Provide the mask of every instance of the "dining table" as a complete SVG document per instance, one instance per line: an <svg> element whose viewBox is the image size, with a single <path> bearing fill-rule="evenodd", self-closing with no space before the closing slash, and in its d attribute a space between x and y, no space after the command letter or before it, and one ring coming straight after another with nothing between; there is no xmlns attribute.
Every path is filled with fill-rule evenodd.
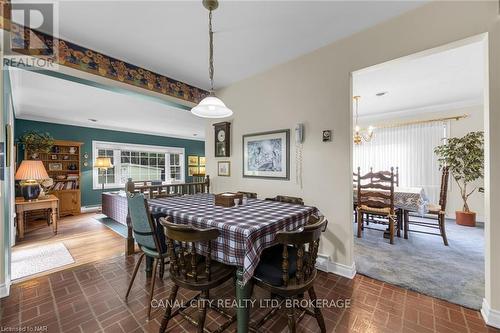
<svg viewBox="0 0 500 333"><path fill-rule="evenodd" d="M319 216L320 212L315 207L265 200L249 198L244 205L229 207L215 205L215 195L210 192L179 197L150 199L148 203L152 216L157 222L162 217L169 217L170 222L189 225L199 228L217 228L221 235L212 243L212 260L216 260L225 264L236 266L235 293L237 325L237 333L248 333L250 312L249 301L253 274L259 263L260 257L263 250L276 244L275 239L277 232L284 230L295 230L306 224L310 216Z"/></svg>
<svg viewBox="0 0 500 333"><path fill-rule="evenodd" d="M394 205L396 209L400 209L406 212L416 212L421 215L425 215L428 211L429 201L427 196L423 187L414 186L412 187L394 187ZM357 201L357 188L355 185L353 188L353 195L354 203L358 202ZM370 189L370 191L377 191L377 189Z"/></svg>

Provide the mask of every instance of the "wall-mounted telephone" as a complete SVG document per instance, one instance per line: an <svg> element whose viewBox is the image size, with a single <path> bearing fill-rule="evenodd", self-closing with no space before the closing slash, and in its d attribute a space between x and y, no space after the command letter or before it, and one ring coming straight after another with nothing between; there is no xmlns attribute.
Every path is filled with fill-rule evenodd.
<svg viewBox="0 0 500 333"><path fill-rule="evenodd" d="M303 185L302 180L302 154L304 138L304 124L302 123L298 123L295 128L295 132L296 152L296 183L299 184L301 189L302 189Z"/></svg>

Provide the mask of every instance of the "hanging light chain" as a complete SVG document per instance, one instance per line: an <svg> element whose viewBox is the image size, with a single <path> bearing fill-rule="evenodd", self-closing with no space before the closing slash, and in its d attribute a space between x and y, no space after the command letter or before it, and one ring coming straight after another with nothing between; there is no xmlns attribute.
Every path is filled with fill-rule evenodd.
<svg viewBox="0 0 500 333"><path fill-rule="evenodd" d="M212 10L209 10L209 75L211 87L210 89L210 93L213 94L214 90L213 77L214 76L213 51L214 47L213 46L213 40L212 19Z"/></svg>

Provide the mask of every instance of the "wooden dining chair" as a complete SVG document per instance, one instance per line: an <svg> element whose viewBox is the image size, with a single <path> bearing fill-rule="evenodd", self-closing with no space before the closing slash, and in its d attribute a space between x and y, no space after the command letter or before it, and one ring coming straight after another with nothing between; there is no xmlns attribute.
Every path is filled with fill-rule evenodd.
<svg viewBox="0 0 500 333"><path fill-rule="evenodd" d="M277 195L276 197L272 198L267 198L264 200L276 201L280 202L293 204L304 205L304 202L302 198L298 197L287 196L281 195Z"/></svg>
<svg viewBox="0 0 500 333"><path fill-rule="evenodd" d="M357 216L358 226L357 238L361 237L363 229L368 227L363 226L363 218L364 214L374 215L378 217L382 217L385 219L374 219L370 221L379 224L388 225L389 229L389 234L390 244L394 244L394 236L395 226L398 221L394 207L394 188L395 182L393 172L395 168L391 168L391 172L388 176L381 172L370 172L365 175L361 176L359 167L358 169L357 192Z"/></svg>
<svg viewBox="0 0 500 333"><path fill-rule="evenodd" d="M197 332L211 332L204 326L210 289L219 286L234 276L234 268L212 259L212 242L219 237L219 232L216 228L200 229L186 225L170 223L166 218L160 218L160 223L165 229L167 239L168 253L170 261L170 277L174 284L169 295L159 333L165 332L170 319L178 314L197 327ZM186 305L178 308L172 313L172 305L175 301L179 287L193 291L201 292L189 301L182 303ZM214 308L228 320L213 332L221 332L232 324L236 319L235 315L230 315L210 302L209 306ZM198 316L197 321L184 312L194 300L198 300ZM202 248L202 254L197 251Z"/></svg>
<svg viewBox="0 0 500 333"><path fill-rule="evenodd" d="M328 221L323 217L319 218L311 217L308 225L294 231L281 231L276 234L277 245L265 250L262 255L259 264L254 273L253 282L259 287L269 292L280 300L279 306L274 308L258 321L256 326L260 327L274 315L287 300L301 298L307 290L313 305L317 299L314 287L314 283L317 273L316 262L321 234L326 230ZM311 309L292 303L292 307L287 307L288 327L290 332L296 332L296 310L302 311L299 317L301 319L305 313L315 317L322 333L326 332L326 327L320 308L316 306Z"/></svg>
<svg viewBox="0 0 500 333"><path fill-rule="evenodd" d="M405 238L408 238L408 233L410 232L428 234L441 236L445 246L448 246L448 242L446 234L445 221L447 197L449 176L449 170L447 166L442 168L439 203L437 204L430 204L427 219L433 220L430 222L420 221L414 220L410 220L411 216L408 211L404 211L404 222L405 226L404 228ZM416 230L411 230L410 225L439 230L439 233Z"/></svg>
<svg viewBox="0 0 500 333"><path fill-rule="evenodd" d="M237 194L243 194L241 195L248 197L246 198L256 199L257 197L257 193L253 192L238 191Z"/></svg>
<svg viewBox="0 0 500 333"><path fill-rule="evenodd" d="M153 297L155 285L157 268L159 263L164 264L167 257L166 249L159 240L155 224L151 216L147 202L142 193L127 193L127 200L130 218L131 222L134 238L142 252L135 266L131 280L126 293L125 299L127 299L131 290L134 281L143 258L146 256L153 259L153 270L151 280L151 284L148 311L148 321L151 316L151 302Z"/></svg>

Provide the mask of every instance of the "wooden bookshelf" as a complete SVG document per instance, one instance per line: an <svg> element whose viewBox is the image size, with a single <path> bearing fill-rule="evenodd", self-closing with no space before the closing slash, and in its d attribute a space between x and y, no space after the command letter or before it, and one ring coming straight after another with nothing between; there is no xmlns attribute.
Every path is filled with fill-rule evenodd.
<svg viewBox="0 0 500 333"><path fill-rule="evenodd" d="M39 153L36 159L41 160L43 163L49 176L53 179L54 183L49 193L59 197L59 213L61 216L70 215L75 215L80 214L81 210L81 150L82 142L56 140L51 152L47 153ZM26 151L24 159L33 159L33 156L27 156Z"/></svg>

